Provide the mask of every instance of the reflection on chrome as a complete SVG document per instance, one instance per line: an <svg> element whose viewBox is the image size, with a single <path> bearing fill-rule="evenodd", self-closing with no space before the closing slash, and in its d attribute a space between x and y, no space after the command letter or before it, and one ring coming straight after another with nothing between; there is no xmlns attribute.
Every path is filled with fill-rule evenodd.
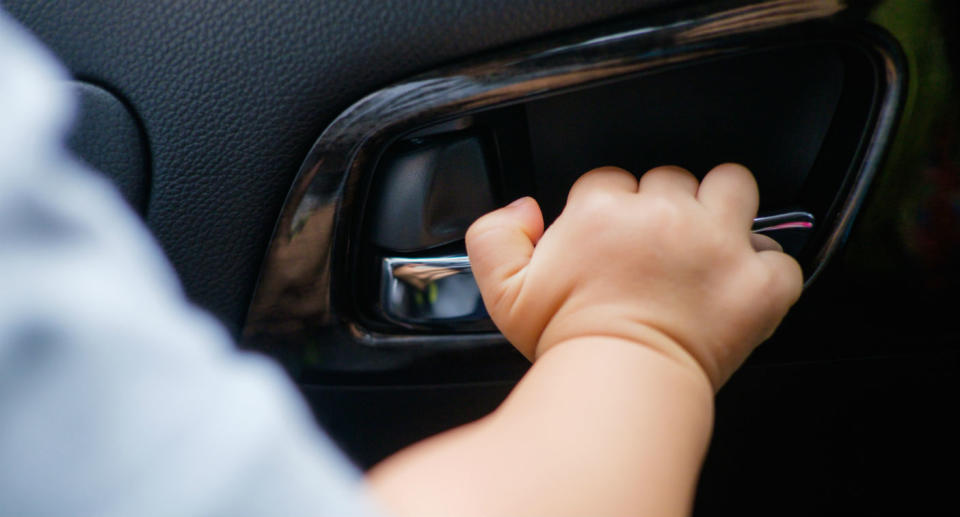
<svg viewBox="0 0 960 517"><path fill-rule="evenodd" d="M388 320L405 326L442 328L453 325L463 329L465 324L475 323L477 331L492 328L470 268L469 260L466 254L431 258L409 258L389 257L383 259L382 268L380 304L384 315Z"/></svg>

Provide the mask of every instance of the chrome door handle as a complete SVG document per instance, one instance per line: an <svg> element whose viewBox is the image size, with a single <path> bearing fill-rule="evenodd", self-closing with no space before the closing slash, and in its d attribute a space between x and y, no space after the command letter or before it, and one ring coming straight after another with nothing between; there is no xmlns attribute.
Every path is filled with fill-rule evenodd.
<svg viewBox="0 0 960 517"><path fill-rule="evenodd" d="M436 257L415 258L389 257L382 259L380 305L384 317L391 322L410 328L433 328L451 330L495 330L486 311L473 275L467 254Z"/></svg>

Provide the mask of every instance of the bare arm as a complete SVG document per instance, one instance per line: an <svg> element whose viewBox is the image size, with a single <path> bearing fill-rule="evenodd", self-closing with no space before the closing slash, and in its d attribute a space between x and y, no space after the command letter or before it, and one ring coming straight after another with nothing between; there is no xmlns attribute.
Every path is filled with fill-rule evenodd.
<svg viewBox="0 0 960 517"><path fill-rule="evenodd" d="M694 487L709 439L713 413L713 394L758 344L770 335L799 294L802 280L798 265L771 242L750 236L750 223L757 210L757 188L749 172L736 164L717 167L700 184L689 172L671 166L652 170L638 182L629 174L614 168L597 169L581 178L571 191L564 213L546 233L535 202L521 201L483 217L468 231L467 246L485 304L501 331L535 364L501 407L483 419L416 444L379 464L368 476L374 493L386 506L401 515L683 515L690 512Z"/></svg>
<svg viewBox="0 0 960 517"><path fill-rule="evenodd" d="M376 494L398 515L661 515L688 515L698 472L710 437L713 392L706 382L654 352L614 338L581 338L561 344L537 362L500 408L484 419L421 442L386 460L369 475Z"/></svg>

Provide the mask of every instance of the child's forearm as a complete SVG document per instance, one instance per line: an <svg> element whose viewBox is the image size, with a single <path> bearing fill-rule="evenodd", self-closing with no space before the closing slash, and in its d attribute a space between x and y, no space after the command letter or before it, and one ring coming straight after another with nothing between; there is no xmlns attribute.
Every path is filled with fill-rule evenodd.
<svg viewBox="0 0 960 517"><path fill-rule="evenodd" d="M659 515L689 515L697 477L709 440L713 414L713 390L705 376L650 348L617 338L591 337L561 342L540 358L500 408L486 418L420 442L382 462L368 476L372 489L388 510L400 515Z"/></svg>
<svg viewBox="0 0 960 517"><path fill-rule="evenodd" d="M687 170L669 166L649 170L639 181L625 170L601 166L579 178L571 189L564 210L547 231L536 201L526 197L479 218L465 234L471 266L492 321L520 352L537 362L500 408L482 420L422 442L385 461L369 476L373 490L388 508L401 515L680 515L689 513L698 471L708 443L712 419L713 393L772 331L801 293L803 277L800 266L772 241L757 244L750 231L759 204L756 182L746 167L726 163L711 170L701 182Z"/></svg>

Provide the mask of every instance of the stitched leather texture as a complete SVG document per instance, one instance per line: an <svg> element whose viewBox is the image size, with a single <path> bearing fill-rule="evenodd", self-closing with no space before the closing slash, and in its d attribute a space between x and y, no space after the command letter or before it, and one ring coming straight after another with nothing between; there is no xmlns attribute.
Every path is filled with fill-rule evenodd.
<svg viewBox="0 0 960 517"><path fill-rule="evenodd" d="M324 127L342 110L369 92L404 77L462 57L561 30L685 2L678 0L431 0L193 0L169 2L54 0L3 0L4 7L37 34L64 61L76 77L107 86L127 100L143 124L150 152L151 181L146 219L177 270L192 300L216 314L235 333L239 330L275 220L301 160Z"/></svg>

